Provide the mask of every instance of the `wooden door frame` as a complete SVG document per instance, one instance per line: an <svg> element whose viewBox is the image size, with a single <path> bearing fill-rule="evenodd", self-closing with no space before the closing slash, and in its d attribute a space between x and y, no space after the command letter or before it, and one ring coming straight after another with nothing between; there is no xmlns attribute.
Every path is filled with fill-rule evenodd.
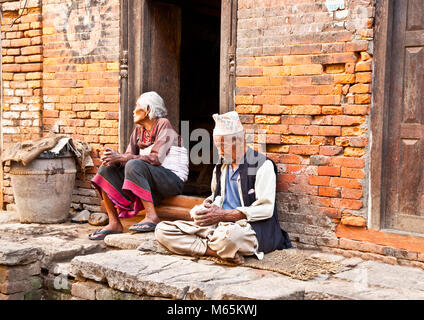
<svg viewBox="0 0 424 320"><path fill-rule="evenodd" d="M376 1L376 13L374 62L373 73L374 76L372 90L373 94L371 110L371 152L370 156L371 160L370 169L370 217L368 225L371 229L379 230L384 229L385 207L385 186L384 167L385 147L387 144L388 119L391 64L392 39L393 33L394 4L392 0Z"/></svg>
<svg viewBox="0 0 424 320"><path fill-rule="evenodd" d="M150 43L150 31L149 0L120 0L120 104L119 127L119 148L120 152L124 152L133 128L132 116L132 109L135 104L136 100L141 93L147 90L148 80L148 62L150 61L149 52L146 48ZM237 17L237 0L221 0L221 42L220 65L220 113L224 113L229 111L234 110L235 86Z"/></svg>

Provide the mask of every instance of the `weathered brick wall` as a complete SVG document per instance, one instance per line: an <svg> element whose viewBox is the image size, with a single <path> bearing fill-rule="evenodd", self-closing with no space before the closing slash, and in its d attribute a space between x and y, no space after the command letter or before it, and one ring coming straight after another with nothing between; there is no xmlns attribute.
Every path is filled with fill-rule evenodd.
<svg viewBox="0 0 424 320"><path fill-rule="evenodd" d="M73 138L89 142L93 149L92 156L95 160L95 166L99 165L98 154L107 145L117 149L118 139L119 93L119 0L46 0L40 1L32 0L27 3L30 7L11 29L8 25L18 16L23 3L12 1L3 4L3 71L4 89L3 122L4 149L19 141L38 138L50 132L69 134ZM96 171L94 167L84 176L78 174L75 188L72 206L77 209L87 209L91 211L100 211L100 201L88 182ZM6 166L3 192L4 207L14 202L7 166Z"/></svg>
<svg viewBox="0 0 424 320"><path fill-rule="evenodd" d="M88 142L93 148L92 156L95 160L95 166L100 165L98 158L99 153L106 145L118 149L119 89L119 0L93 0L88 2L79 0L43 0L43 42L44 50L43 73L43 133L50 131L68 134L74 138ZM100 211L99 200L89 183L97 168L88 171L85 177L78 175L73 198L73 208L78 209L87 209L91 211Z"/></svg>
<svg viewBox="0 0 424 320"><path fill-rule="evenodd" d="M236 109L241 115L246 129L266 131L267 154L278 164L278 200L281 222L292 238L301 246L316 245L338 247L340 242L335 233L337 223L362 226L366 224L368 205L369 116L371 96L374 0L360 0L313 1L305 0L271 0L267 1L239 0L238 5Z"/></svg>
<svg viewBox="0 0 424 320"><path fill-rule="evenodd" d="M32 139L38 139L41 135L41 124L42 92L41 88L43 55L42 38L41 8L38 1L29 1L27 9L22 12L22 17L16 20L21 12L19 0L2 4L3 13L2 28L2 55L3 101L2 128L4 147L5 149L17 142ZM3 194L3 200L5 204L14 202L13 193L8 173L10 168L6 165L4 169Z"/></svg>

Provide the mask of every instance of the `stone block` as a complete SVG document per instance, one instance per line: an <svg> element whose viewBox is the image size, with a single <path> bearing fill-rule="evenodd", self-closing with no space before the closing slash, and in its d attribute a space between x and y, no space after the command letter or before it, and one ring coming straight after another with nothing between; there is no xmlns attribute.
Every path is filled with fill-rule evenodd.
<svg viewBox="0 0 424 320"><path fill-rule="evenodd" d="M96 298L96 291L97 289L102 287L102 285L94 283L95 282L77 282L72 285L71 293L72 295L73 296L87 300L95 300Z"/></svg>
<svg viewBox="0 0 424 320"><path fill-rule="evenodd" d="M8 266L29 264L40 260L42 256L42 251L38 248L31 245L21 244L14 242L4 240L0 240L0 265L4 265Z"/></svg>
<svg viewBox="0 0 424 320"><path fill-rule="evenodd" d="M96 300L143 300L143 298L137 295L125 292L123 292L104 287L103 287L96 289Z"/></svg>
<svg viewBox="0 0 424 320"><path fill-rule="evenodd" d="M13 294L22 292L26 294L41 288L43 282L41 277L35 276L31 276L24 280L14 281L10 281L4 282L0 284L0 293L7 294Z"/></svg>
<svg viewBox="0 0 424 320"><path fill-rule="evenodd" d="M9 282L13 282L17 281L24 280L32 276L39 275L41 271L40 264L40 262L36 262L31 264L23 266L11 266L13 267L0 266L0 283Z"/></svg>

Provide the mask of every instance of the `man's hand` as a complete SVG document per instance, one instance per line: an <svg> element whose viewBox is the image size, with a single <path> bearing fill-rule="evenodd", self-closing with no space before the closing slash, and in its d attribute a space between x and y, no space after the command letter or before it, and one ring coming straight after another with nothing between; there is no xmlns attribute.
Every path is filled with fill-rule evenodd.
<svg viewBox="0 0 424 320"><path fill-rule="evenodd" d="M102 165L109 167L116 164L120 163L123 159L122 154L119 153L113 149L109 148L105 148L105 150L101 158L102 162L103 161Z"/></svg>
<svg viewBox="0 0 424 320"><path fill-rule="evenodd" d="M197 225L202 226L207 226L215 224L226 220L224 218L227 210L221 208L215 205L214 205L206 203L204 205L205 209L196 213L194 220Z"/></svg>

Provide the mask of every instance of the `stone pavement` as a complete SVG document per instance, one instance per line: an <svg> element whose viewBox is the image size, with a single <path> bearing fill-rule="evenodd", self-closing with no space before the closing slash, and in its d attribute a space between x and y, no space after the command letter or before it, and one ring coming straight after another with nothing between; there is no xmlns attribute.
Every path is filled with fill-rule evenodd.
<svg viewBox="0 0 424 320"><path fill-rule="evenodd" d="M312 300L347 299L424 299L424 270L409 267L388 265L380 262L366 261L359 258L346 258L342 256L316 251L304 251L309 255L341 263L344 267L338 274L322 275L308 281L297 280L274 272L243 267L232 267L220 265L210 261L195 258L165 254L164 250L154 239L152 233L111 235L104 241L92 241L87 239L87 234L99 228L84 224L67 223L58 225L19 224L12 213L2 214L0 222L0 299L255 299Z"/></svg>

